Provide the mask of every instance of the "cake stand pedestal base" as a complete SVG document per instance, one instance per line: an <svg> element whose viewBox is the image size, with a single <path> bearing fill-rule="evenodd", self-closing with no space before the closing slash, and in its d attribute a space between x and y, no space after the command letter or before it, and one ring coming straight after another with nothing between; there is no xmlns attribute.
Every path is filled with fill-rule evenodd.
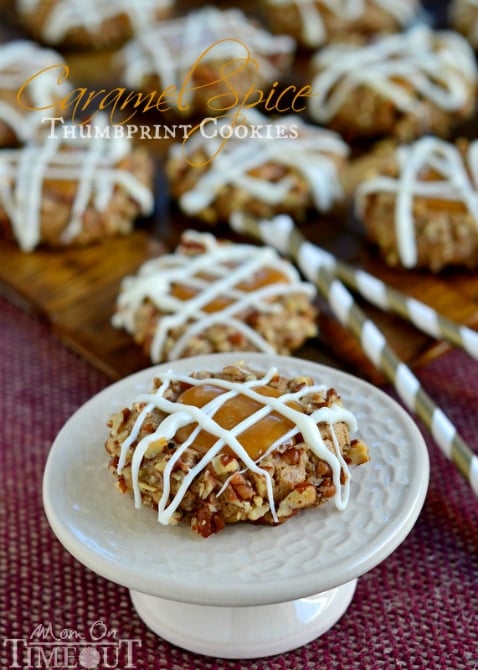
<svg viewBox="0 0 478 670"><path fill-rule="evenodd" d="M286 652L299 647L317 638L332 627L346 611L354 595L357 579L319 594L288 602L268 605L229 607L197 605L172 601L130 590L132 602L139 616L150 629L166 640L186 650L217 658L243 659L269 656Z"/></svg>

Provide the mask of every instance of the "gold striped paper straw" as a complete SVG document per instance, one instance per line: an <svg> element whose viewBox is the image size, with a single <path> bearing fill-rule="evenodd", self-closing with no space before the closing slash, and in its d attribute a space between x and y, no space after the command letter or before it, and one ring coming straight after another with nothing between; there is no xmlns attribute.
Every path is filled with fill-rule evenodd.
<svg viewBox="0 0 478 670"><path fill-rule="evenodd" d="M462 349L473 358L478 360L478 333L470 328L448 319L426 304L402 293L371 274L351 266L320 247L307 241L295 226L292 219L286 215L282 215L261 223L263 233L262 237L266 236L268 243L277 248L286 255L290 253L290 249L283 249L284 239L292 242L300 257L299 265L306 267L311 263L316 266L324 266L340 279L372 304L385 311L396 314L407 320L424 333L435 339L444 341Z"/></svg>
<svg viewBox="0 0 478 670"><path fill-rule="evenodd" d="M388 285L381 280L362 270L354 268L326 251L303 240L307 247L303 248L303 253L317 254L324 266L329 268L331 272L372 304L385 311L396 314L409 321L420 330L433 338L447 342L462 349L473 358L478 360L478 333L472 329L448 319L426 304L416 299L406 295Z"/></svg>
<svg viewBox="0 0 478 670"><path fill-rule="evenodd" d="M478 497L478 458L460 436L452 423L441 409L431 399L409 367L397 356L373 321L368 318L358 306L351 294L340 280L333 275L330 269L326 267L317 255L313 256L303 250L303 238L289 217L276 217L275 226L267 228L267 222L260 222L235 214L231 219L231 227L238 232L249 234L291 256L307 278L315 283L321 293L327 300L334 314L341 324L348 328L360 343L369 360L379 369L392 384L407 408L418 416L429 430L443 454L454 463L459 471L468 482L474 492Z"/></svg>

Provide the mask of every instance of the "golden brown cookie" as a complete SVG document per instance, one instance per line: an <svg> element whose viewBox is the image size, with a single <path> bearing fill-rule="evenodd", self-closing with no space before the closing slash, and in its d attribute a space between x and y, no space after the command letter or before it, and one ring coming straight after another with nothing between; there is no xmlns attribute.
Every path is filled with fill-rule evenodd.
<svg viewBox="0 0 478 670"><path fill-rule="evenodd" d="M210 234L187 231L175 252L147 261L134 276L124 279L118 299L113 324L130 332L154 363L207 353L231 351L257 351L286 354L300 347L306 339L316 334L316 312L313 302L316 293L313 286L300 280L300 276L289 262L280 258L272 248L222 242Z"/></svg>
<svg viewBox="0 0 478 670"><path fill-rule="evenodd" d="M239 362L214 372L203 370L186 375L176 375L170 371L156 378L151 393L111 417L108 424L110 431L105 447L110 456L110 468L116 478L120 490L135 497L137 505L143 504L158 510L158 520L164 524L186 524L203 537L219 532L227 525L242 522L272 525L282 523L302 510L316 507L333 498L339 508L346 504L344 490L348 486L350 475L349 466L362 464L369 460L366 444L349 436L356 426L354 416L344 408L336 391L318 384L308 377L285 378L274 368L263 371L252 370Z"/></svg>
<svg viewBox="0 0 478 670"><path fill-rule="evenodd" d="M134 148L131 142L123 138L105 137L103 126L93 125L81 128L81 136L64 138L65 125L58 128L53 135L46 135L42 143L28 144L24 148L0 151L0 233L16 241L23 251L33 251L37 246L63 247L99 242L107 237L130 232L136 217L152 213L154 202L152 189L153 169L152 160L143 148ZM79 134L80 126L72 126L70 130ZM95 134L97 128L101 128L101 135Z"/></svg>
<svg viewBox="0 0 478 670"><path fill-rule="evenodd" d="M26 40L15 40L0 46L0 147L15 146L36 138L42 130L42 120L46 115L56 116L61 114L61 102L72 88L66 81L58 82L65 63L63 57L53 50L42 48L34 43ZM34 76L41 71L41 77Z"/></svg>
<svg viewBox="0 0 478 670"><path fill-rule="evenodd" d="M360 185L356 195L357 213L364 225L369 240L378 246L386 262L393 266L402 266L406 268L426 268L434 272L453 265L476 267L478 263L478 142L467 142L449 143L430 135L410 145L399 147L394 155L378 174L373 174Z"/></svg>
<svg viewBox="0 0 478 670"><path fill-rule="evenodd" d="M458 33L451 31L433 31L423 24L403 33L379 38L366 46L339 44L330 46L317 53L312 62L314 95L309 102L309 112L314 120L340 132L349 139L372 138L392 136L402 141L409 141L426 133L446 136L459 123L471 117L475 109L475 92L477 72L474 54L467 41Z"/></svg>
<svg viewBox="0 0 478 670"><path fill-rule="evenodd" d="M330 0L264 0L263 4L268 22L273 32L280 34L289 34L302 46L309 49L316 49L332 42L341 41L365 41L378 34L397 32L408 26L417 15L421 4L415 0L348 0L344 1Z"/></svg>
<svg viewBox="0 0 478 670"><path fill-rule="evenodd" d="M210 119L186 142L177 142L171 147L166 167L172 195L178 200L179 207L189 216L195 216L211 224L229 220L232 213L237 212L261 218L269 218L277 214L286 213L300 220L311 210L326 212L343 199L341 174L348 157L349 147L337 133L305 123L299 114L289 114L273 118L264 116L253 108L221 119Z"/></svg>
<svg viewBox="0 0 478 670"><path fill-rule="evenodd" d="M262 91L266 90L289 70L295 47L294 41L288 36L275 36L251 20L239 9L223 10L208 6L184 16L159 23L149 30L141 33L122 50L118 59L121 67L123 80L130 89L153 93L148 107L157 111L172 112L183 117L220 115L250 96L255 89Z"/></svg>
<svg viewBox="0 0 478 670"><path fill-rule="evenodd" d="M21 21L33 37L46 44L66 48L89 49L101 49L121 45L134 35L146 29L153 22L168 17L172 11L173 0L114 0L17 0L17 10Z"/></svg>

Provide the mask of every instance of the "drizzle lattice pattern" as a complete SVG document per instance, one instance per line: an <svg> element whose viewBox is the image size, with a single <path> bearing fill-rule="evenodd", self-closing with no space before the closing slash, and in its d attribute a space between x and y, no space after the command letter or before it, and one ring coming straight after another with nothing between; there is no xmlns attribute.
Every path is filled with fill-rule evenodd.
<svg viewBox="0 0 478 670"><path fill-rule="evenodd" d="M0 156L0 204L5 210L11 222L12 228L21 248L26 251L34 249L40 241L41 231L41 210L44 182L46 180L78 182L71 210L70 222L62 234L62 240L66 245L80 232L85 209L92 204L98 211L105 211L116 187L121 187L136 201L144 214L149 213L154 205L151 191L133 174L123 169L118 169L117 164L132 151L132 143L124 138L102 137L94 132L95 128L104 128L104 123L99 116L97 126L84 129L85 134L71 139L63 139L60 134L48 135L41 144L32 144L18 150L3 151Z"/></svg>
<svg viewBox="0 0 478 670"><path fill-rule="evenodd" d="M304 294L311 297L315 295L315 287L301 281L297 272L290 263L281 259L273 249L241 244L222 244L209 234L201 234L189 231L183 239L204 247L204 252L196 256L187 255L179 251L147 262L141 267L137 276L125 278L118 300L118 310L113 320L115 327L123 327L134 334L136 313L144 300L149 299L163 314L158 321L151 349L152 361L160 361L163 357L167 338L172 329L182 329L182 334L168 353L168 360L180 357L189 340L215 324L229 325L241 332L261 351L272 353L274 349L263 337L243 320L243 313L252 309L261 313L275 313L279 308L273 299L290 294ZM273 283L254 290L241 290L238 284L251 278L259 269L268 267L278 268L284 277L284 283ZM174 284L180 284L199 291L193 297L184 300L174 296L171 289ZM230 299L231 303L212 312L205 311L205 307L215 299Z"/></svg>
<svg viewBox="0 0 478 670"><path fill-rule="evenodd" d="M61 41L71 29L82 27L88 31L94 31L99 29L103 21L123 15L127 16L135 31L143 29L154 21L157 11L169 9L173 0L137 0L133 3L126 0L116 0L112 2L108 0L63 0L55 2L43 29L44 38L54 43ZM43 0L20 0L19 4L22 12L27 13L35 11L40 8Z"/></svg>
<svg viewBox="0 0 478 670"><path fill-rule="evenodd" d="M268 0L269 5L277 6L279 12L281 6L293 5L297 8L301 22L302 36L305 42L311 46L319 46L327 40L327 28L323 16L324 12L328 13L341 20L346 24L363 17L370 5L377 7L395 18L400 25L405 26L412 20L417 8L416 2L412 0L374 0L370 2L362 0Z"/></svg>
<svg viewBox="0 0 478 670"><path fill-rule="evenodd" d="M336 45L328 47L314 57L314 66L318 72L313 84L315 95L310 101L310 110L316 119L322 122L329 122L344 104L352 90L359 86L367 86L392 103L403 112L410 113L426 120L428 116L427 102L450 113L460 110L467 105L476 80L476 66L473 51L465 39L451 31L434 32L425 25L420 25L404 33L384 37L365 47L354 47L350 45Z"/></svg>
<svg viewBox="0 0 478 670"><path fill-rule="evenodd" d="M198 379L191 376L176 375L171 371L157 377L161 384L156 392L139 396L135 401L144 405L127 439L123 442L117 470L121 475L130 448L137 438L143 424L155 407L169 414L159 425L155 432L142 439L135 447L132 462L132 477L136 507L141 505L139 475L142 461L149 446L160 438L170 440L174 438L178 429L193 423L198 423L185 442L179 445L164 470L162 495L158 505L158 518L160 522L168 524L195 477L208 465L224 446L228 446L248 469L265 478L272 517L277 522L271 476L268 471L260 467L260 461L280 445L285 443L299 433L318 457L330 464L336 489L335 502L339 509L344 509L348 502L350 481L350 472L342 456L333 425L344 420L352 431L356 429L355 417L342 406L320 407L309 415L288 405L291 401L300 401L303 397L314 393L325 394L327 389L323 386L307 386L293 393L285 393L278 397L265 396L254 391L254 386L266 386L278 373L277 369L271 367L261 378L243 382L233 382L215 377ZM271 412L277 412L291 421L293 426L288 432L272 443L258 461L254 461L238 440L241 434ZM171 476L178 461L187 448L194 446L194 441L202 429L218 438L213 445L193 468L189 470L173 500L169 502ZM167 400L165 396L173 382L180 382L189 386L198 386L210 383L221 388L225 391L200 408ZM263 406L231 429L226 430L215 421L214 416L223 404L241 394L253 399ZM332 435L335 453L328 449L321 435L319 423L328 423ZM226 482L221 491L227 486Z"/></svg>
<svg viewBox="0 0 478 670"><path fill-rule="evenodd" d="M472 217L474 224L478 229L478 142L471 142L464 156L455 145L433 137L426 137L411 145L399 147L396 153L398 168L398 177L378 176L362 183L358 190L357 201L359 214L363 209L366 196L375 193L390 193L396 196L395 212L396 236L400 260L405 267L413 267L417 260L417 247L413 208L416 197L438 199L442 201L461 202ZM433 179L423 176L433 174Z"/></svg>
<svg viewBox="0 0 478 670"><path fill-rule="evenodd" d="M33 78L27 88L27 93L30 97L31 101L23 99L23 103L28 105L37 111L30 112L22 111L16 101L12 102L0 98L0 119L12 128L20 141L25 141L32 139L42 124L42 118L48 113L39 109L48 109L69 92L70 86L65 81L58 83L58 69L46 69L56 65L61 66L64 62L63 58L54 51L42 48L31 42L24 40L17 40L3 45L0 49L0 90L17 93L26 80L32 76L34 67L38 71L43 70L41 78Z"/></svg>
<svg viewBox="0 0 478 670"><path fill-rule="evenodd" d="M262 178L258 171L252 176L250 172L271 162L298 172L309 184L312 202L320 211L327 211L343 194L338 175L338 164L348 156L349 148L339 135L329 130L315 127L302 121L298 115L287 115L274 120L267 118L254 109L240 111L239 117L234 110L231 117L211 122L211 127L204 125L204 134L197 133L184 145L174 144L171 149L171 156L179 160L186 152L190 160L194 161L194 154L199 148L208 158L208 170L197 179L193 187L180 197L181 208L189 214L196 214L213 202L221 188L228 184L245 191L258 200L273 206L284 202L294 182L286 175L278 180L271 182L266 173ZM251 131L248 136L238 138L232 137L225 142L221 134L221 129L231 124ZM268 134L255 136L252 128L266 128ZM274 140L270 138L269 133L277 133Z"/></svg>
<svg viewBox="0 0 478 670"><path fill-rule="evenodd" d="M249 57L257 60L258 71L265 80L274 79L279 73L268 56L290 55L294 48L294 41L286 36L274 36L250 22L244 13L238 9L220 10L213 7L206 7L182 17L161 22L141 34L124 48L122 58L125 68L124 73L125 79L130 86L141 86L144 77L155 73L160 79L163 87L174 85L179 89L188 71L200 56L202 62L225 61Z"/></svg>

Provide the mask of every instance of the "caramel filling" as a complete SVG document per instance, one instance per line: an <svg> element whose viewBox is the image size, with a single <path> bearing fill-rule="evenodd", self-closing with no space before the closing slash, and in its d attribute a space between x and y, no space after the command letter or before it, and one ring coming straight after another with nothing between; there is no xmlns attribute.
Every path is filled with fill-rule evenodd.
<svg viewBox="0 0 478 670"><path fill-rule="evenodd" d="M426 206L430 209L445 211L449 213L465 213L467 208L464 202L460 200L455 201L447 199L442 199L438 197L425 197L421 196L416 199L426 202ZM430 168L423 170L418 176L420 181L425 182L446 182L446 178L440 173Z"/></svg>
<svg viewBox="0 0 478 670"><path fill-rule="evenodd" d="M264 267L255 272L249 280L244 280L237 284L234 288L244 292L252 292L260 289L268 285L279 283L289 283L288 279L281 271L268 267ZM186 301L195 297L202 290L187 285L178 283L171 286L171 295L180 300ZM225 296L218 296L201 308L206 313L218 312L227 307L235 302L233 298ZM212 282L216 279L206 274L199 274L195 277Z"/></svg>
<svg viewBox="0 0 478 670"><path fill-rule="evenodd" d="M294 425L290 420L275 411L272 411L236 436L238 441L252 459L256 460L262 456L274 442L284 436ZM216 412L213 417L214 421L223 428L230 430L262 408L267 401L263 403L242 394L225 401ZM209 383L199 386L190 387L179 396L177 401L185 404L202 407L226 390ZM202 454L206 453L219 438L201 429L196 437L192 446ZM178 430L175 437L176 441L183 443L196 427L198 423L193 423ZM253 388L260 395L272 397L280 397L281 393L269 386L262 386ZM303 411L300 405L294 401L286 404L299 411ZM233 455L233 450L226 446L220 451Z"/></svg>

